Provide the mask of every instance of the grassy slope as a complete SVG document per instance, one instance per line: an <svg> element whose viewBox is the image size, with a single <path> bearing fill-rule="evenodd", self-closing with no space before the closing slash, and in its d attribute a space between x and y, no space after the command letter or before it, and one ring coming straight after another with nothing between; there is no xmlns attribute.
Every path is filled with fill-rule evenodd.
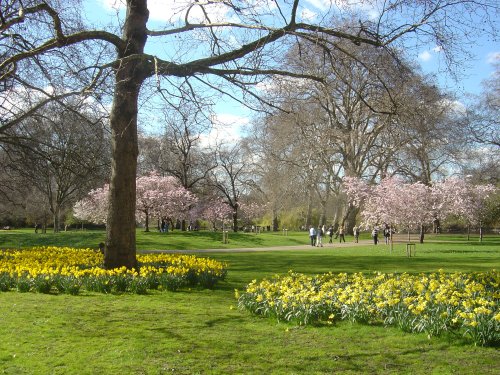
<svg viewBox="0 0 500 375"><path fill-rule="evenodd" d="M189 374L265 374L321 373L494 374L499 372L500 354L498 348L478 348L447 337L429 339L424 335L410 335L393 328L372 327L341 322L333 326L301 327L252 316L235 308L234 288L242 289L251 279L267 277L290 270L307 273L375 271L392 272L428 272L442 268L448 271L486 270L500 267L500 240L488 239L484 244L435 242L417 246L417 257L407 259L402 244L396 246L392 254L385 245L344 248L305 248L300 251L286 251L239 253L214 253L209 256L229 262L229 278L216 290L187 290L176 293L153 293L147 296L86 294L81 296L0 293L0 372L11 374L161 374L166 373ZM194 249L197 245L193 237L185 239Z"/></svg>

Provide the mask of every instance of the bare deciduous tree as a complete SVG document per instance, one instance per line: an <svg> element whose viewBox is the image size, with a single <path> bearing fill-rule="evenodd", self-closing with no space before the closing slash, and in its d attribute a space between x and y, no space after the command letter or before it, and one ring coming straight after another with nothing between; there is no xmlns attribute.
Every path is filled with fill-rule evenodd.
<svg viewBox="0 0 500 375"><path fill-rule="evenodd" d="M492 147L497 153L500 148L500 62L495 63L495 72L491 77L483 82L483 90L475 105L469 113L469 124L472 136L472 140L481 144Z"/></svg>
<svg viewBox="0 0 500 375"><path fill-rule="evenodd" d="M26 207L36 202L35 207L47 207L53 219L54 232L59 231L63 213L90 190L101 183L109 173L109 140L104 125L100 120L92 121L83 116L84 109L75 107L70 110L54 103L39 111L39 115L25 120L15 128L4 134L2 138L7 162L4 168L5 177L17 182L21 192L28 187L27 196L21 195L22 201L18 202Z"/></svg>
<svg viewBox="0 0 500 375"><path fill-rule="evenodd" d="M217 145L214 151L217 167L210 171L208 179L208 185L214 188L222 199L233 209L233 231L238 232L238 214L240 203L242 196L247 195L250 190L252 183L250 175L250 158L245 150L249 150L243 142L237 142L234 144L221 144Z"/></svg>
<svg viewBox="0 0 500 375"><path fill-rule="evenodd" d="M140 161L145 172L155 170L164 175L170 175L176 177L184 188L194 190L205 181L210 170L214 169L216 164L210 153L204 150L202 146L202 136L209 131L211 125L209 120L198 106L182 101L179 107L170 111L164 110L164 118L162 122L164 133L159 136L145 136L141 138L141 152Z"/></svg>

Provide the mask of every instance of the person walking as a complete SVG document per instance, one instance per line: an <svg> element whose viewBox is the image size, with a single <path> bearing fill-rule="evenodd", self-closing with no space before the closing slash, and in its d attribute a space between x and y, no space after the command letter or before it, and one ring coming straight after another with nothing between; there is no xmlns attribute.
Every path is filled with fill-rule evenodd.
<svg viewBox="0 0 500 375"><path fill-rule="evenodd" d="M317 235L316 230L313 225L312 227L311 225L309 232L310 239L311 243L311 246L315 246L316 242L316 237Z"/></svg>
<svg viewBox="0 0 500 375"><path fill-rule="evenodd" d="M323 235L323 230L321 226L318 226L317 234L316 245L318 247L323 247L322 239Z"/></svg>
<svg viewBox="0 0 500 375"><path fill-rule="evenodd" d="M374 227L372 231L372 236L374 244L377 245L378 241L378 228L376 227Z"/></svg>
<svg viewBox="0 0 500 375"><path fill-rule="evenodd" d="M389 226L389 225L386 224L384 230L385 245L389 244L391 235L391 230Z"/></svg>
<svg viewBox="0 0 500 375"><path fill-rule="evenodd" d="M353 232L355 243L358 243L359 237L359 228L356 226L353 227Z"/></svg>
<svg viewBox="0 0 500 375"><path fill-rule="evenodd" d="M333 238L334 230L332 225L330 225L329 229L328 227L328 231L327 233L329 237L329 243L332 244L333 242Z"/></svg>
<svg viewBox="0 0 500 375"><path fill-rule="evenodd" d="M345 241L344 230L344 225L341 225L338 230L339 240L340 244L342 242L347 242Z"/></svg>

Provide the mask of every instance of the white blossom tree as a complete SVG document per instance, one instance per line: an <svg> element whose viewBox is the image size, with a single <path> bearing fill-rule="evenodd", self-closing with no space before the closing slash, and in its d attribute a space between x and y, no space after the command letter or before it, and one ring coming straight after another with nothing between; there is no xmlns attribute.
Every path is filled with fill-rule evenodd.
<svg viewBox="0 0 500 375"><path fill-rule="evenodd" d="M88 221L97 224L106 224L108 203L109 199L108 195L109 193L109 185L107 184L103 186L103 187L91 190L85 198L75 203L73 210L75 218L85 221Z"/></svg>

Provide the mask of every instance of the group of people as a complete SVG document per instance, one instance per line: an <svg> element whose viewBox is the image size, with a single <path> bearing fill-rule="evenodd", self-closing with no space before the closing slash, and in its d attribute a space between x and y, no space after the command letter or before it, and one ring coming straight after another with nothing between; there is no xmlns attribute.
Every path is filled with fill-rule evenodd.
<svg viewBox="0 0 500 375"><path fill-rule="evenodd" d="M312 225L309 230L309 235L311 243L311 246L323 247L323 238L326 234L329 238L329 243L333 243L333 235L335 235L335 239L339 238L339 242L345 242L345 228L342 224L339 228L335 234L334 232L333 226L330 226L327 230L325 225L321 226L321 225L316 228ZM359 231L354 231L356 242L358 241Z"/></svg>
<svg viewBox="0 0 500 375"><path fill-rule="evenodd" d="M385 245L389 244L390 240L392 234L394 234L394 230L390 228L390 226L386 224L385 225L383 230L383 234L385 241ZM374 243L375 245L379 243L378 239L379 229L376 225L372 231L371 235Z"/></svg>
<svg viewBox="0 0 500 375"><path fill-rule="evenodd" d="M325 229L325 225L316 227L311 226L309 230L309 234L311 246L323 247L323 238L325 235L329 236L329 243L333 243L333 235L335 234L335 239L338 238L340 243L345 242L345 229L344 225L340 225L336 233L331 225L328 229ZM387 245L390 241L390 238L394 231L386 224L382 232ZM375 245L378 244L379 229L376 225L372 231L371 235ZM355 243L358 243L359 239L360 229L358 226L353 226L353 234Z"/></svg>

